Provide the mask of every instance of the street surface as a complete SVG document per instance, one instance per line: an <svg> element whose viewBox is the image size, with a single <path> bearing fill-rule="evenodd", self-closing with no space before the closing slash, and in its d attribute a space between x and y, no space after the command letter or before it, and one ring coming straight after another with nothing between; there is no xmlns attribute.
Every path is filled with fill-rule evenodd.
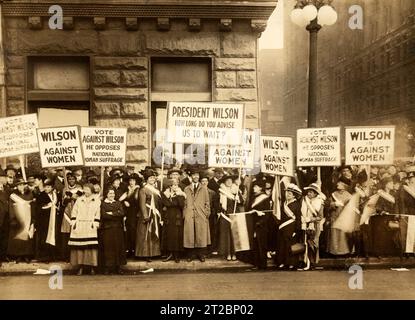
<svg viewBox="0 0 415 320"><path fill-rule="evenodd" d="M81 276L63 275L63 290L50 290L49 285L49 275L35 275L0 276L0 299L47 299L51 300L68 299L119 299L123 300L136 299L178 300L185 299L218 300L229 299L233 300L248 299L346 299L415 299L415 269L401 272L385 269L383 270L364 270L363 275L363 290L351 290L348 285L351 275L344 271L280 272L263 272L187 273L156 273L135 275L113 276Z"/></svg>

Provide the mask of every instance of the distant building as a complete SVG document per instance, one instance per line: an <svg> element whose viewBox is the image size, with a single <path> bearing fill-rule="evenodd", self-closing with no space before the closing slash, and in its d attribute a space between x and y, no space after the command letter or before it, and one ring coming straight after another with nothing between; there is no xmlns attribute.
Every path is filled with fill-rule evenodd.
<svg viewBox="0 0 415 320"><path fill-rule="evenodd" d="M284 120L282 99L284 84L284 76L283 51L282 49L264 49L259 52L258 66L259 74L260 111L261 109L261 129L263 134L272 135L280 134L283 127L283 120Z"/></svg>
<svg viewBox="0 0 415 320"><path fill-rule="evenodd" d="M415 1L411 0L390 1L376 0L334 0L333 4L339 16L337 23L332 26L325 26L318 32L318 78L319 82L317 119L319 127L332 126L387 125L392 124L397 127L396 157L412 157L415 152L412 138L415 134ZM285 4L284 42L285 86L283 95L284 103L284 127L294 135L297 128L307 127L308 65L308 31L292 23L289 16L296 1L288 0ZM360 5L364 11L364 30L353 30L349 28L349 8L353 5Z"/></svg>

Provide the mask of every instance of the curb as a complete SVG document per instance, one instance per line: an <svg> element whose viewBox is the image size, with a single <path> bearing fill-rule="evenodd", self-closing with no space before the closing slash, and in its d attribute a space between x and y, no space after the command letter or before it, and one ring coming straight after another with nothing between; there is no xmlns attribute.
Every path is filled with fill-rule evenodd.
<svg viewBox="0 0 415 320"><path fill-rule="evenodd" d="M216 258L212 258L203 263L196 261L189 262L183 261L176 263L172 261L168 262L163 262L159 259L152 262L136 261L134 260L128 261L127 265L123 267L125 274L142 274L141 271L153 268L155 273L175 273L198 272L245 272L252 268L251 264L246 263L239 261L226 261ZM351 265L358 265L365 269L382 269L395 267L415 268L415 257L409 258L371 258L367 259L361 258L339 259L321 259L315 271L328 270L348 270ZM29 275L34 273L38 269L48 270L53 266L59 266L62 270L64 274L71 274L75 271L69 263L62 262L48 263L50 264L33 262L28 264L24 263L17 264L12 262L4 263L0 266L0 276L15 275ZM270 259L267 265L271 271L275 266Z"/></svg>

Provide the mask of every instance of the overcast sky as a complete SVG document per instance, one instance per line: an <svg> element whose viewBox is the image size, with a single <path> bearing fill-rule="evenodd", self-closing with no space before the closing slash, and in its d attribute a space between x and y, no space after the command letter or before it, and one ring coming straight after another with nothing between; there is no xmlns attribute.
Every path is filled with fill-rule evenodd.
<svg viewBox="0 0 415 320"><path fill-rule="evenodd" d="M279 0L278 3L277 8L275 9L268 22L267 29L263 32L261 37L259 41L259 49L278 49L283 48L283 0Z"/></svg>

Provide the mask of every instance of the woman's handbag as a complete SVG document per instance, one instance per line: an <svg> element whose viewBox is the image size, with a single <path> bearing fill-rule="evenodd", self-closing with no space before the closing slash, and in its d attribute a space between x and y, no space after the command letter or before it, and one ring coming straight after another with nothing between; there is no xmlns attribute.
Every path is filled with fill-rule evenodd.
<svg viewBox="0 0 415 320"><path fill-rule="evenodd" d="M306 248L304 243L296 243L292 245L291 246L291 253L292 255L296 255L304 253Z"/></svg>

